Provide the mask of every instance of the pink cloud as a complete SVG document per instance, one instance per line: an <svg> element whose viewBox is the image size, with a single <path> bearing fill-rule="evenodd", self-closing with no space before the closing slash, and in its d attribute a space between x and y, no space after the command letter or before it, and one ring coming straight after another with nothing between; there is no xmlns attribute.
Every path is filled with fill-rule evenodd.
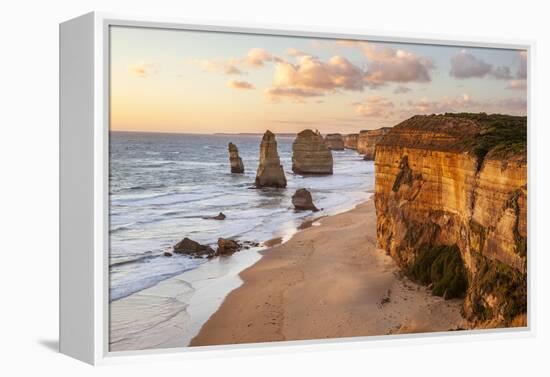
<svg viewBox="0 0 550 377"><path fill-rule="evenodd" d="M262 48L252 48L247 54L243 61L243 65L253 68L258 68L263 67L266 62L277 61L280 59L271 54L266 50Z"/></svg>
<svg viewBox="0 0 550 377"><path fill-rule="evenodd" d="M255 86L252 84L246 81L230 80L227 85L231 88L236 89L244 89L246 90L255 89Z"/></svg>
<svg viewBox="0 0 550 377"><path fill-rule="evenodd" d="M289 99L294 102L299 103L305 103L305 98L312 97L324 96L324 93L322 91L292 87L272 87L265 90L265 94L268 100L273 103L277 103L284 99Z"/></svg>
<svg viewBox="0 0 550 377"><path fill-rule="evenodd" d="M314 56L301 50L294 48L289 48L285 51L288 56L296 57L307 56L305 55Z"/></svg>
<svg viewBox="0 0 550 377"><path fill-rule="evenodd" d="M395 106L393 102L383 97L379 96L368 96L361 102L357 102L352 104L355 108L357 114L365 117L382 118L388 118L394 114Z"/></svg>
<svg viewBox="0 0 550 377"><path fill-rule="evenodd" d="M527 77L527 62L528 56L527 51L520 51L519 54L519 58L520 62L518 70L516 74L516 78L521 79L526 79Z"/></svg>
<svg viewBox="0 0 550 377"><path fill-rule="evenodd" d="M359 68L341 56L334 56L325 62L315 57L309 55L305 55L298 58L298 63L296 64L281 60L276 63L272 87L268 92L272 99L275 97L279 99L286 96L294 100L299 97L307 97L318 96L342 90L362 91L365 85L363 80L364 72Z"/></svg>
<svg viewBox="0 0 550 377"><path fill-rule="evenodd" d="M243 74L242 70L238 68L239 62L235 59L218 59L206 60L192 61L197 62L204 71L222 73L228 75L238 75Z"/></svg>
<svg viewBox="0 0 550 377"><path fill-rule="evenodd" d="M438 99L431 100L427 98L423 98L418 100L413 100L397 105L387 98L379 96L370 96L360 102L352 103L356 113L364 117L378 119L385 124L395 124L412 116L417 115L438 114L450 112L476 112L499 113L518 115L526 115L527 103L523 98L519 97L485 100L476 100L472 98L467 94L455 97L442 97Z"/></svg>
<svg viewBox="0 0 550 377"><path fill-rule="evenodd" d="M364 79L367 86L374 87L378 87L390 82L400 83L415 82L427 82L431 81L430 71L435 68L431 59L413 53L402 49L396 49L369 42L348 40L339 40L335 44L350 48L359 48L368 60L368 67Z"/></svg>
<svg viewBox="0 0 550 377"><path fill-rule="evenodd" d="M527 87L527 83L525 79L515 79L508 82L507 89L518 90L525 90Z"/></svg>
<svg viewBox="0 0 550 377"><path fill-rule="evenodd" d="M395 49L386 47L382 48L376 45L367 43L363 45L363 51L366 57L370 60L365 78L368 84L375 87L390 82L406 83L407 82L427 82L431 81L430 71L434 68L433 62L429 59L401 49Z"/></svg>

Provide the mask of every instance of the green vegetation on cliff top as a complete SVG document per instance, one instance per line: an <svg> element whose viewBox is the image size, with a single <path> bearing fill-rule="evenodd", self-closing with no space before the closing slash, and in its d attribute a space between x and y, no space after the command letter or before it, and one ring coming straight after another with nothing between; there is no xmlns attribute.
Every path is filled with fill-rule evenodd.
<svg viewBox="0 0 550 377"><path fill-rule="evenodd" d="M406 146L410 148L418 148L471 153L477 157L480 165L486 157L501 159L512 157L526 158L527 140L527 117L497 114L475 113L444 113L446 114L418 115L410 118L395 126L377 145L384 146Z"/></svg>
<svg viewBox="0 0 550 377"><path fill-rule="evenodd" d="M498 158L513 155L526 154L527 142L527 117L523 116L514 116L497 114L475 113L446 113L445 116L472 120L481 126L481 131L474 136L463 141L467 149L473 153L481 160L490 153L492 157Z"/></svg>

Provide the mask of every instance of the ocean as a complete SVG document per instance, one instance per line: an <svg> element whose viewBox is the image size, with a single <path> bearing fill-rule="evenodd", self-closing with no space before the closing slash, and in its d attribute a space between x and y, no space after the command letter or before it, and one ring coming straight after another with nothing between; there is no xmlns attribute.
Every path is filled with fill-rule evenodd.
<svg viewBox="0 0 550 377"><path fill-rule="evenodd" d="M291 172L292 143L295 137L277 136L279 154L287 179L287 189L253 189L258 161L261 135L212 135L110 132L110 301L112 302L152 286L161 281L209 263L209 259L198 259L176 254L172 257L164 257L163 252L185 237L215 247L218 237L261 243L277 237L287 240L305 220L347 211L371 197L374 187L374 165L372 161L365 161L353 150L333 151L334 174L330 176L298 176ZM322 210L316 213L294 211L290 198L298 188L307 188L312 194L315 205ZM245 174L231 174L227 146L230 141L236 144L245 167ZM223 222L203 218L223 212L227 217ZM228 258L239 258L239 252Z"/></svg>

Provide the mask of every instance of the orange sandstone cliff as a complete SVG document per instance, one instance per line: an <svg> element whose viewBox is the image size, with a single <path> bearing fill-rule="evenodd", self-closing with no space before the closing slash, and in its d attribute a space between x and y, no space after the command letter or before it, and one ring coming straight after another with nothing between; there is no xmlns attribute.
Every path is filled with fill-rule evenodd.
<svg viewBox="0 0 550 377"><path fill-rule="evenodd" d="M500 115L487 115L482 113L415 116L393 127L376 145L375 164L376 184L377 237L380 245L411 278L429 285L434 293L448 298L464 297L464 315L479 327L526 326L527 296L527 171L526 118Z"/></svg>

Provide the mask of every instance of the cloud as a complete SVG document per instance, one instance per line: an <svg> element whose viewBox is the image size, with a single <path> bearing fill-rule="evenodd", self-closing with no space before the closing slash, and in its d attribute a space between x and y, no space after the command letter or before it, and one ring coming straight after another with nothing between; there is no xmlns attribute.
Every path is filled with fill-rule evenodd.
<svg viewBox="0 0 550 377"><path fill-rule="evenodd" d="M493 68L490 73L494 78L498 79L507 80L512 78L510 67L506 66L499 66L494 68Z"/></svg>
<svg viewBox="0 0 550 377"><path fill-rule="evenodd" d="M253 68L258 68L263 67L266 62L279 61L280 59L276 57L271 54L266 50L262 48L252 48L247 54L243 61L242 61L245 66Z"/></svg>
<svg viewBox="0 0 550 377"><path fill-rule="evenodd" d="M430 71L434 69L435 67L431 59L413 53L402 49L396 49L368 42L348 40L339 40L335 44L350 48L359 48L368 60L367 69L364 80L367 85L374 88L390 82L398 83L419 82L427 82L431 81Z"/></svg>
<svg viewBox="0 0 550 377"><path fill-rule="evenodd" d="M475 57L475 56L463 49L455 54L451 59L451 69L449 73L453 77L461 79L476 77L480 78L485 76L490 73L492 69L492 65L487 63L481 59Z"/></svg>
<svg viewBox="0 0 550 377"><path fill-rule="evenodd" d="M138 77L144 78L149 76L158 72L157 66L155 64L142 62L142 63L127 66L130 73Z"/></svg>
<svg viewBox="0 0 550 377"><path fill-rule="evenodd" d="M296 64L281 60L276 63L273 79L273 85L267 92L269 98L277 100L287 97L295 101L300 98L309 97L320 96L341 90L362 91L365 85L363 78L365 72L341 56L334 56L325 62L315 57L308 55L298 57L298 63Z"/></svg>
<svg viewBox="0 0 550 377"><path fill-rule="evenodd" d="M244 89L246 90L255 89L255 86L252 84L246 81L230 80L227 84L230 88L237 89Z"/></svg>
<svg viewBox="0 0 550 377"><path fill-rule="evenodd" d="M361 102L356 102L351 104L355 107L356 113L364 117L383 118L387 118L394 114L395 106L393 102L383 97L379 96L368 96Z"/></svg>
<svg viewBox="0 0 550 377"><path fill-rule="evenodd" d="M363 43L362 48L365 55L369 61L365 79L368 84L374 87L382 85L388 82L406 83L409 82L427 82L431 81L430 72L434 67L432 60L401 49L395 49L386 47L382 47L368 43Z"/></svg>
<svg viewBox="0 0 550 377"><path fill-rule="evenodd" d="M496 79L503 80L509 80L513 78L510 67L508 66L498 66L496 67L475 56L464 49L455 54L451 59L451 69L449 73L452 76L459 79L476 78L482 78L486 76L490 76Z"/></svg>
<svg viewBox="0 0 550 377"><path fill-rule="evenodd" d="M402 112L407 117L418 114L434 114L449 112L460 112L467 111L476 112L499 113L522 115L526 114L527 106L525 99L519 97L500 99L476 100L471 98L468 94L464 94L456 98L443 97L440 99L431 101L426 99L422 99L417 101L408 101Z"/></svg>
<svg viewBox="0 0 550 377"><path fill-rule="evenodd" d="M222 73L228 75L240 75L246 73L245 69L255 69L263 67L266 62L276 62L281 60L281 59L271 54L266 50L262 48L251 48L245 56L241 58L213 59L202 59L204 60L196 59L188 60L187 63L196 64L200 66L202 70L209 72Z"/></svg>
<svg viewBox="0 0 550 377"><path fill-rule="evenodd" d="M415 101L411 100L406 103L405 112L413 115L418 114L427 114L464 111L475 106L476 104L467 93L455 98L443 97L438 100L429 100L425 98Z"/></svg>
<svg viewBox="0 0 550 377"><path fill-rule="evenodd" d="M228 59L216 59L196 60L192 60L191 62L199 65L203 71L209 72L222 73L228 75L240 75L244 73L244 72L236 66L240 63L235 59L232 58Z"/></svg>
<svg viewBox="0 0 550 377"><path fill-rule="evenodd" d="M277 103L286 98L294 102L301 103L305 103L304 99L309 97L313 97L324 96L324 93L322 91L291 87L286 88L284 87L273 87L265 89L265 94L269 101L273 103Z"/></svg>
<svg viewBox="0 0 550 377"><path fill-rule="evenodd" d="M410 92L412 90L408 87L404 86L399 86L394 89L394 94L402 94Z"/></svg>
<svg viewBox="0 0 550 377"><path fill-rule="evenodd" d="M516 74L516 78L519 79L526 79L527 77L527 57L528 59L527 51L521 51L520 50L519 55L520 62L518 70Z"/></svg>
<svg viewBox="0 0 550 377"><path fill-rule="evenodd" d="M527 87L527 83L525 79L515 79L509 81L507 86L506 89L517 90L525 90Z"/></svg>
<svg viewBox="0 0 550 377"><path fill-rule="evenodd" d="M527 105L525 99L518 97L499 99L476 100L466 93L460 96L454 97L443 97L431 100L426 98L404 102L397 105L387 98L379 96L371 96L360 102L351 103L357 113L363 117L376 118L385 124L393 124L416 115L438 114L450 112L476 112L499 113L518 115L526 115Z"/></svg>
<svg viewBox="0 0 550 377"><path fill-rule="evenodd" d="M314 56L310 54L298 49L294 48L289 48L285 51L288 56L297 57L306 56Z"/></svg>

